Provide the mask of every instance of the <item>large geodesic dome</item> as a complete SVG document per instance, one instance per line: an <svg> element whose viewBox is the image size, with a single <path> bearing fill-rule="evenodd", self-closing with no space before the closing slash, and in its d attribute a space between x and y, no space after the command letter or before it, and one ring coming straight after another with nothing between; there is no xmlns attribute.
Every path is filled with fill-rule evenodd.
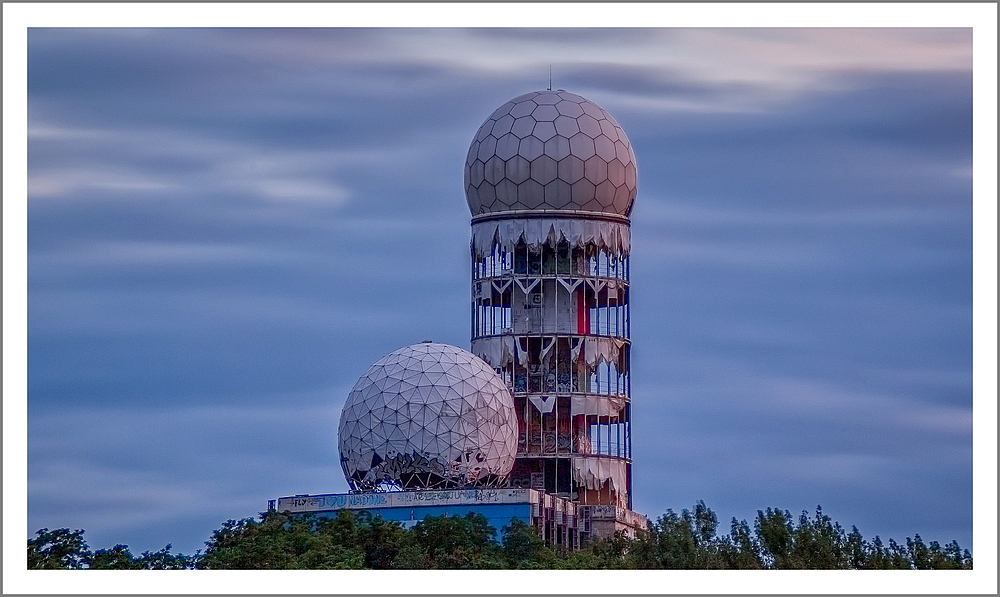
<svg viewBox="0 0 1000 597"><path fill-rule="evenodd" d="M519 96L502 105L480 127L470 147L465 166L465 185L467 200L473 215L518 210L569 210L599 212L628 216L636 195L637 179L636 161L629 140L618 123L600 106L580 96L562 90L533 92Z"/></svg>
<svg viewBox="0 0 1000 597"><path fill-rule="evenodd" d="M487 363L471 353L451 345L425 342L396 350L372 365L353 387L343 408L339 428L339 447L342 466L348 482L354 489L367 491L390 487L409 489L500 485L511 472L517 447L517 423L512 396L503 381Z"/></svg>

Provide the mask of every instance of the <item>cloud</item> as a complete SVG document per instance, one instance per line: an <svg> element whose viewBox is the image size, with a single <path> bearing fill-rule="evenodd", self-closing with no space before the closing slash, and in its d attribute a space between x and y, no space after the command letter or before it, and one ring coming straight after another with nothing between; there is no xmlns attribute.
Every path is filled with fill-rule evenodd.
<svg viewBox="0 0 1000 597"><path fill-rule="evenodd" d="M129 193L166 191L176 189L171 183L147 177L134 172L120 171L99 171L91 169L77 169L79 170L35 171L28 184L28 192L34 198L59 197L85 190L121 192Z"/></svg>

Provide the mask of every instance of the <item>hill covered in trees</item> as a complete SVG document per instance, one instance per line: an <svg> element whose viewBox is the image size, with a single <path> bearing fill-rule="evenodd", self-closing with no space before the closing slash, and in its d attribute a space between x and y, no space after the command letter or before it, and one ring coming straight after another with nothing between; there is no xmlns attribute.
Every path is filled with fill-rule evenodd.
<svg viewBox="0 0 1000 597"><path fill-rule="evenodd" d="M170 545L159 551L133 555L125 544L91 552L81 531L40 529L28 543L28 569L972 569L972 556L954 541L942 547L937 541L925 543L918 534L901 545L890 539L884 544L879 537L867 541L854 526L849 532L817 508L812 517L805 511L796 520L787 510L769 509L759 511L752 526L746 521L733 519L728 533L720 536L717 515L701 501L692 510L668 511L635 538L620 535L586 544L582 550L567 553L546 546L531 527L516 520L498 534L480 514L461 517L429 517L408 530L392 522L345 510L332 519L273 512L262 513L258 519L229 520L213 532L204 552L188 555L171 553Z"/></svg>

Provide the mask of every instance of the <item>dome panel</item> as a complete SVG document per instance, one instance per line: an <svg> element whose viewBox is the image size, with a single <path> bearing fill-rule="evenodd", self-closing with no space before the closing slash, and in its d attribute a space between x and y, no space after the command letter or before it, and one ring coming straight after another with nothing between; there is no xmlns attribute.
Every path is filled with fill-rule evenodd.
<svg viewBox="0 0 1000 597"><path fill-rule="evenodd" d="M585 160L595 155L595 149L594 140L585 134L581 132L570 138L571 154L581 159ZM482 155L482 146L479 154Z"/></svg>
<svg viewBox="0 0 1000 597"><path fill-rule="evenodd" d="M561 136L556 136L545 142L543 150L544 154L557 161L561 160L570 155L571 151L569 140L565 137Z"/></svg>
<svg viewBox="0 0 1000 597"><path fill-rule="evenodd" d="M559 135L569 138L580 131L578 124L576 119L566 116L559 116L554 120L555 128Z"/></svg>
<svg viewBox="0 0 1000 597"><path fill-rule="evenodd" d="M521 156L517 156L507 161L505 170L506 178L518 185L522 182L530 177L530 162Z"/></svg>
<svg viewBox="0 0 1000 597"><path fill-rule="evenodd" d="M533 99L538 105L553 105L559 103L562 99L558 92L545 91L547 92L540 92Z"/></svg>
<svg viewBox="0 0 1000 597"><path fill-rule="evenodd" d="M588 115L584 115L577 119L580 129L583 132L592 138L595 138L602 134L602 130L598 120Z"/></svg>
<svg viewBox="0 0 1000 597"><path fill-rule="evenodd" d="M621 185L616 189L613 201L613 205L627 205L628 200L630 196L630 188L626 185Z"/></svg>
<svg viewBox="0 0 1000 597"><path fill-rule="evenodd" d="M584 114L583 109L580 107L579 102L571 101L567 99L564 99L556 104L555 104L557 111L562 115L567 116L572 118L576 118Z"/></svg>
<svg viewBox="0 0 1000 597"><path fill-rule="evenodd" d="M478 132L475 138L476 141L481 141L491 134L492 128L495 121L492 119L488 119L481 127Z"/></svg>
<svg viewBox="0 0 1000 597"><path fill-rule="evenodd" d="M558 93L563 100L580 104L581 104L589 101L584 98L576 94L570 92L564 91L559 91Z"/></svg>
<svg viewBox="0 0 1000 597"><path fill-rule="evenodd" d="M467 156L466 165L471 166L474 161L478 158L478 153L479 141L474 141L470 146Z"/></svg>
<svg viewBox="0 0 1000 597"><path fill-rule="evenodd" d="M486 162L484 169L484 177L487 182L495 186L505 175L505 162L499 157L495 155Z"/></svg>
<svg viewBox="0 0 1000 597"><path fill-rule="evenodd" d="M495 153L497 138L488 135L484 140L481 141L478 154L478 159L484 162L488 161Z"/></svg>
<svg viewBox="0 0 1000 597"><path fill-rule="evenodd" d="M613 204L616 188L610 181L606 180L596 185L595 198L598 203L604 208L608 208Z"/></svg>
<svg viewBox="0 0 1000 597"><path fill-rule="evenodd" d="M518 185L518 203L522 204L525 209L537 209L542 203L544 199L544 193L542 185L533 179L529 179Z"/></svg>
<svg viewBox="0 0 1000 597"><path fill-rule="evenodd" d="M558 173L557 168L557 162L547 155L542 155L531 162L531 178L543 185L547 184L556 178Z"/></svg>
<svg viewBox="0 0 1000 597"><path fill-rule="evenodd" d="M588 211L595 211L599 212L607 209L606 206L597 199L597 195L598 191L595 189L595 193L594 198L587 202L582 205L581 209Z"/></svg>
<svg viewBox="0 0 1000 597"><path fill-rule="evenodd" d="M601 119L599 123L602 133L613 141L618 141L619 139L618 129L607 119Z"/></svg>
<svg viewBox="0 0 1000 597"><path fill-rule="evenodd" d="M519 146L519 155L524 158L530 161L535 159L544 153L544 143L540 140L532 136L529 136L521 139Z"/></svg>
<svg viewBox="0 0 1000 597"><path fill-rule="evenodd" d="M599 120L606 117L606 112L594 103L588 102L589 103L580 104L586 114L592 117L596 120Z"/></svg>
<svg viewBox="0 0 1000 597"><path fill-rule="evenodd" d="M490 118L495 120L508 113L510 109L514 106L514 102L507 102L499 107L493 113Z"/></svg>
<svg viewBox="0 0 1000 597"><path fill-rule="evenodd" d="M491 135L499 139L502 136L510 132L511 128L515 119L510 114L506 114L495 121L494 125L492 128Z"/></svg>
<svg viewBox="0 0 1000 597"><path fill-rule="evenodd" d="M560 179L556 179L545 185L544 190L545 203L553 209L561 209L568 205L571 200L572 192L571 185L565 181Z"/></svg>
<svg viewBox="0 0 1000 597"><path fill-rule="evenodd" d="M478 189L478 195L480 202L484 209L484 211L492 211L497 200L496 191L495 186L485 181Z"/></svg>
<svg viewBox="0 0 1000 597"><path fill-rule="evenodd" d="M573 199L574 203L578 203L582 205L586 205L593 201L596 193L596 186L586 178L584 178L572 184Z"/></svg>
<svg viewBox="0 0 1000 597"><path fill-rule="evenodd" d="M508 160L517 154L520 139L511 133L507 133L498 139L496 149L495 151L497 156L504 160Z"/></svg>
<svg viewBox="0 0 1000 597"><path fill-rule="evenodd" d="M553 122L543 121L536 123L532 132L532 136L533 136L544 142L548 140L556 134L557 130Z"/></svg>
<svg viewBox="0 0 1000 597"><path fill-rule="evenodd" d="M631 157L629 148L625 144L620 141L615 143L616 156L619 161L624 165L628 165L631 161Z"/></svg>
<svg viewBox="0 0 1000 597"><path fill-rule="evenodd" d="M606 180L608 171L607 162L598 156L593 156L585 161L585 167L584 174L586 178L596 185Z"/></svg>
<svg viewBox="0 0 1000 597"><path fill-rule="evenodd" d="M616 158L614 141L602 134L596 138L594 142L597 155L602 159L608 162Z"/></svg>
<svg viewBox="0 0 1000 597"><path fill-rule="evenodd" d="M496 201L506 206L509 208L517 203L517 185L510 180L505 178L498 183L495 188L495 193Z"/></svg>
<svg viewBox="0 0 1000 597"><path fill-rule="evenodd" d="M560 115L553 105L540 105L532 112L531 117L538 121L553 121Z"/></svg>
<svg viewBox="0 0 1000 597"><path fill-rule="evenodd" d="M521 138L523 138L530 135L536 123L535 119L530 116L524 116L516 119L512 125L511 132Z"/></svg>
<svg viewBox="0 0 1000 597"><path fill-rule="evenodd" d="M625 167L617 158L608 163L608 179L615 187L625 184Z"/></svg>
<svg viewBox="0 0 1000 597"><path fill-rule="evenodd" d="M569 156L559 161L558 166L558 175L560 179L571 184L584 177L584 162L575 156Z"/></svg>
<svg viewBox="0 0 1000 597"><path fill-rule="evenodd" d="M467 199L472 207L473 216L483 212L481 201L479 197L478 189L470 184L465 188Z"/></svg>
<svg viewBox="0 0 1000 597"><path fill-rule="evenodd" d="M476 160L468 171L469 179L469 183L476 187L477 187L484 181L484 166L483 162Z"/></svg>
<svg viewBox="0 0 1000 597"><path fill-rule="evenodd" d="M536 103L529 100L516 103L510 110L510 115L516 118L527 116L537 107Z"/></svg>

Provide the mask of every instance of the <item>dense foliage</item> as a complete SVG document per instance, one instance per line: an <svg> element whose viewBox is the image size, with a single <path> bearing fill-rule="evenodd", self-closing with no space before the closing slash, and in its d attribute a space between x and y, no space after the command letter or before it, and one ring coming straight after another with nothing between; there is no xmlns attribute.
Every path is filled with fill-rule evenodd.
<svg viewBox="0 0 1000 597"><path fill-rule="evenodd" d="M104 549L91 552L83 536L84 530L59 529L52 531L45 528L36 532L36 537L28 540L27 547L28 569L188 569L196 567L201 553L191 556L170 553L171 548L169 544L157 552L144 552L139 556L133 556L126 545L117 545L110 549Z"/></svg>
<svg viewBox="0 0 1000 597"><path fill-rule="evenodd" d="M733 519L728 535L718 535L718 516L701 501L692 510L668 511L633 539L622 534L592 542L579 551L567 553L545 545L532 527L517 520L497 533L482 515L470 514L463 517L428 517L407 531L398 524L344 509L333 519L268 511L256 519L230 520L214 531L205 551L191 556L170 553L170 545L159 551L133 556L125 544L91 553L81 531L40 529L28 543L29 569L972 569L972 556L954 541L943 547L934 541L925 544L918 534L901 545L890 539L886 546L878 536L868 542L854 526L849 533L818 508L812 517L805 511L796 521L787 510L769 509L759 511L753 525Z"/></svg>

